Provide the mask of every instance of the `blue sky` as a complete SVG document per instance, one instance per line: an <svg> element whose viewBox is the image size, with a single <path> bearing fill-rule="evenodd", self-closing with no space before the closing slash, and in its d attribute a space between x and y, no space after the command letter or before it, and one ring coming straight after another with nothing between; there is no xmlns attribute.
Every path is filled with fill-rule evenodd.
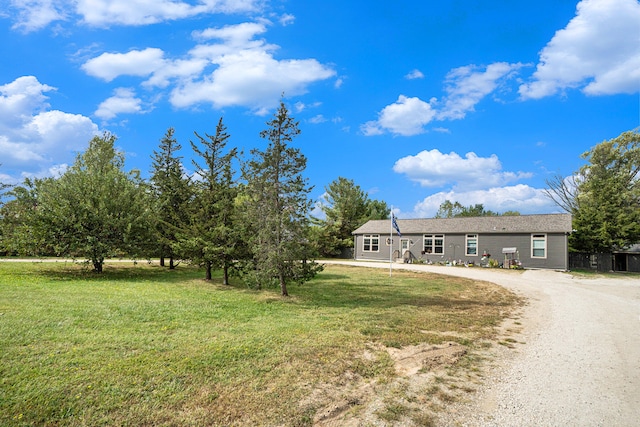
<svg viewBox="0 0 640 427"><path fill-rule="evenodd" d="M222 116L231 136L229 143L245 151L267 146L258 135L272 115L283 93L293 116L300 122L301 135L292 143L309 159L305 175L314 187L311 197L321 201L325 186L340 176L352 179L373 197L391 204L400 218L431 217L446 198L467 205L479 203L494 211L517 210L524 214L560 211L544 194L545 180L557 174L568 176L585 163L579 155L600 142L640 126L640 3L635 0L560 0L421 1L147 0L0 0L0 57L0 182L19 184L25 177L55 176L70 165L94 135L107 130L117 135L119 148L126 153L127 169L138 168L148 177L151 156L168 127L174 127L189 172L193 132L211 133Z"/></svg>

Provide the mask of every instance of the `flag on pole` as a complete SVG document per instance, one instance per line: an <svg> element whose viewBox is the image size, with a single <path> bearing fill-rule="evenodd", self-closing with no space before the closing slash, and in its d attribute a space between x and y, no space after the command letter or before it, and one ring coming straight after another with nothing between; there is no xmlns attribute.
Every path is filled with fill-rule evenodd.
<svg viewBox="0 0 640 427"><path fill-rule="evenodd" d="M392 221L392 225L393 227L396 231L398 235L398 236L402 236L402 235L400 231L399 227L397 223L395 215L394 215L392 211L391 215Z"/></svg>

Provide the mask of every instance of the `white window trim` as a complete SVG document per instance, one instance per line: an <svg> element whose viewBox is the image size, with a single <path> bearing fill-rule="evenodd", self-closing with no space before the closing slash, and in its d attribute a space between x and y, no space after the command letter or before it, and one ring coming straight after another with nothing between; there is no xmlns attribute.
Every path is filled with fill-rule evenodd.
<svg viewBox="0 0 640 427"><path fill-rule="evenodd" d="M379 252L380 250L380 235L378 234L364 234L363 237L363 244L362 248L363 252ZM373 245L373 241L374 237L378 241L377 245L378 249L376 250L369 249L369 250L365 249L365 240L370 239L369 247L371 248Z"/></svg>
<svg viewBox="0 0 640 427"><path fill-rule="evenodd" d="M444 255L446 246L445 243L445 234L424 234L423 237L423 243L422 247L425 252L426 255ZM442 248L442 252L435 252L436 244L435 246L436 236L442 239L442 243L441 248ZM427 251L426 253L425 242L428 237L432 239L432 244L431 246L432 252L429 253Z"/></svg>
<svg viewBox="0 0 640 427"><path fill-rule="evenodd" d="M547 242L548 242L547 238L547 234L543 233L537 233L531 235L531 258L540 259L545 259L547 258L548 248ZM544 243L544 256L536 256L534 253L534 241L543 241Z"/></svg>
<svg viewBox="0 0 640 427"><path fill-rule="evenodd" d="M479 249L478 251L479 245L479 239L478 234L466 234L465 237L465 256L479 256ZM469 245L469 243L468 245L469 240L475 240L476 245L475 246L476 253L472 254L468 253Z"/></svg>

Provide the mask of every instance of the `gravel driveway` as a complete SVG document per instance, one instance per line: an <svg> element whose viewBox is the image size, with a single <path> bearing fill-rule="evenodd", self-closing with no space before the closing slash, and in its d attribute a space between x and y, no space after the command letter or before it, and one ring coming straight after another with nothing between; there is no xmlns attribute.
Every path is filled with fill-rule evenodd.
<svg viewBox="0 0 640 427"><path fill-rule="evenodd" d="M514 338L519 342L514 349L499 349L495 368L491 369L482 388L472 396L472 402L458 407L441 422L446 426L640 426L640 278L579 278L567 273L539 270L517 272L491 269L430 266L414 264L394 264L393 268L432 272L489 281L505 287L526 298L528 303L524 308L519 321L523 330ZM388 269L390 264L378 263L356 263L354 264Z"/></svg>

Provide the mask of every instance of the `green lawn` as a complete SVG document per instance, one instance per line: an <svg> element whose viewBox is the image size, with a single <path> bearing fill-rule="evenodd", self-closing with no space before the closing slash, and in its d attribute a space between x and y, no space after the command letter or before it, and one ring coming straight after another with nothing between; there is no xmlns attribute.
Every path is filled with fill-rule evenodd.
<svg viewBox="0 0 640 427"><path fill-rule="evenodd" d="M252 291L239 284L228 286L201 280L204 272L181 265L174 271L151 265L107 264L101 276L70 263L0 263L0 425L98 426L185 425L310 425L321 403L304 399L320 386L339 383L347 372L358 378L387 381L395 377L392 361L381 345L399 347L425 342L440 343L453 340L471 348L494 338L494 328L510 311L516 297L494 285L441 276L395 271L392 284L384 270L329 265L316 279L302 286L290 286L291 298L280 298L278 290ZM373 357L361 357L366 349L377 348Z"/></svg>

